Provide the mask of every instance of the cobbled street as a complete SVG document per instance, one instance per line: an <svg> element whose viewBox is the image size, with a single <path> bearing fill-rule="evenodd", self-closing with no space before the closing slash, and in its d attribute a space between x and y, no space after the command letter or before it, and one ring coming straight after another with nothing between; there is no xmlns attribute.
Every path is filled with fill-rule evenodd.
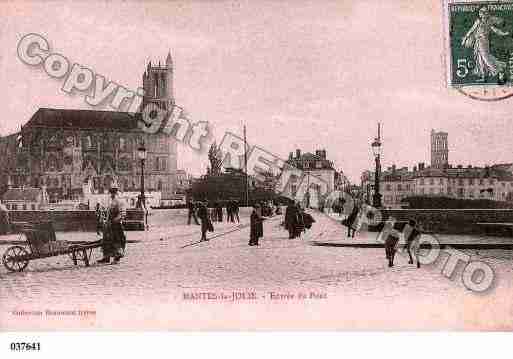
<svg viewBox="0 0 513 359"><path fill-rule="evenodd" d="M9 330L34 329L54 330L73 329L165 330L170 329L291 329L299 328L352 330L377 329L459 329L504 330L513 329L513 265L511 251L466 251L475 259L486 261L496 272L495 287L484 293L475 293L465 288L461 279L462 268L458 268L450 280L440 273L446 256L434 264L418 269L402 256L398 256L395 267L388 269L383 248L356 248L312 245L314 241L324 240L345 242L345 227L319 213L312 212L317 222L301 239L289 240L287 232L280 226L281 216L274 217L265 222L263 239L258 247L249 247L248 212L243 212L241 225L214 223L215 231L208 242L198 243L200 235L199 225L186 225L185 212L153 211L148 232L127 232L128 245L126 255L118 265L73 266L71 259L65 256L32 261L23 273L10 273L4 268L0 268L0 328ZM57 233L59 240L96 240L96 233ZM9 247L4 241L20 239L17 235L0 239L0 254ZM94 250L94 261L101 257L100 250Z"/></svg>

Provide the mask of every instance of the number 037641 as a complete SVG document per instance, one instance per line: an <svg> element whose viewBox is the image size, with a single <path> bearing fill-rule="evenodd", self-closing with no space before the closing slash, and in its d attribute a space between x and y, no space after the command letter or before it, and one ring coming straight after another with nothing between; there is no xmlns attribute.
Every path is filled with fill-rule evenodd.
<svg viewBox="0 0 513 359"><path fill-rule="evenodd" d="M40 347L41 347L39 342L12 342L10 345L10 350L13 351L40 351Z"/></svg>

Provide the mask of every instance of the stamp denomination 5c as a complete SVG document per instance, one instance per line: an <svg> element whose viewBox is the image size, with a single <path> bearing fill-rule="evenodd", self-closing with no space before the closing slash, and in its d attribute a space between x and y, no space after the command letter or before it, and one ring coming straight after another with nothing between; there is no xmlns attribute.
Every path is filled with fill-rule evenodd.
<svg viewBox="0 0 513 359"><path fill-rule="evenodd" d="M499 100L513 95L513 1L478 1L452 2L448 1L447 5L448 49L450 56L447 63L449 84L470 97L482 100Z"/></svg>

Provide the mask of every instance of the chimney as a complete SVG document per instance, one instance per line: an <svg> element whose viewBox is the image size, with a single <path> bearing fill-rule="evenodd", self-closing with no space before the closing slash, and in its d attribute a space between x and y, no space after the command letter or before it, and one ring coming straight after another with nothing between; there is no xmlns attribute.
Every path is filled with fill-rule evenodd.
<svg viewBox="0 0 513 359"><path fill-rule="evenodd" d="M425 168L425 163L421 162L420 164L419 162L419 171L423 171Z"/></svg>
<svg viewBox="0 0 513 359"><path fill-rule="evenodd" d="M300 149L296 149L296 157L298 160L301 156L301 150Z"/></svg>
<svg viewBox="0 0 513 359"><path fill-rule="evenodd" d="M463 167L460 163L457 167L458 169L462 169Z"/></svg>
<svg viewBox="0 0 513 359"><path fill-rule="evenodd" d="M324 148L322 151L322 158L325 159L326 159L327 155L326 157L326 151Z"/></svg>
<svg viewBox="0 0 513 359"><path fill-rule="evenodd" d="M417 166L413 166L413 172L416 172L417 170Z"/></svg>
<svg viewBox="0 0 513 359"><path fill-rule="evenodd" d="M396 166L394 163L392 166L392 172L395 172L396 170Z"/></svg>
<svg viewBox="0 0 513 359"><path fill-rule="evenodd" d="M289 155L289 160L292 160L293 158L293 152L290 152Z"/></svg>
<svg viewBox="0 0 513 359"><path fill-rule="evenodd" d="M315 152L316 156L321 157L322 157L322 151L320 150L316 150Z"/></svg>

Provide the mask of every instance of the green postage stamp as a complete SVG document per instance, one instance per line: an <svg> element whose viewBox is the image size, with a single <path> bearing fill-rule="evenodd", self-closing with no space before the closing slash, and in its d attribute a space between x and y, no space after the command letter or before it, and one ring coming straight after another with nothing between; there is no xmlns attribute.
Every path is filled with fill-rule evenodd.
<svg viewBox="0 0 513 359"><path fill-rule="evenodd" d="M469 88L476 87L476 95L492 99L497 99L509 96L512 91L513 75L513 1L462 1L458 2L447 2L448 30L448 50L450 54L448 66L448 77L450 85L468 91ZM486 86L490 87L483 91Z"/></svg>

